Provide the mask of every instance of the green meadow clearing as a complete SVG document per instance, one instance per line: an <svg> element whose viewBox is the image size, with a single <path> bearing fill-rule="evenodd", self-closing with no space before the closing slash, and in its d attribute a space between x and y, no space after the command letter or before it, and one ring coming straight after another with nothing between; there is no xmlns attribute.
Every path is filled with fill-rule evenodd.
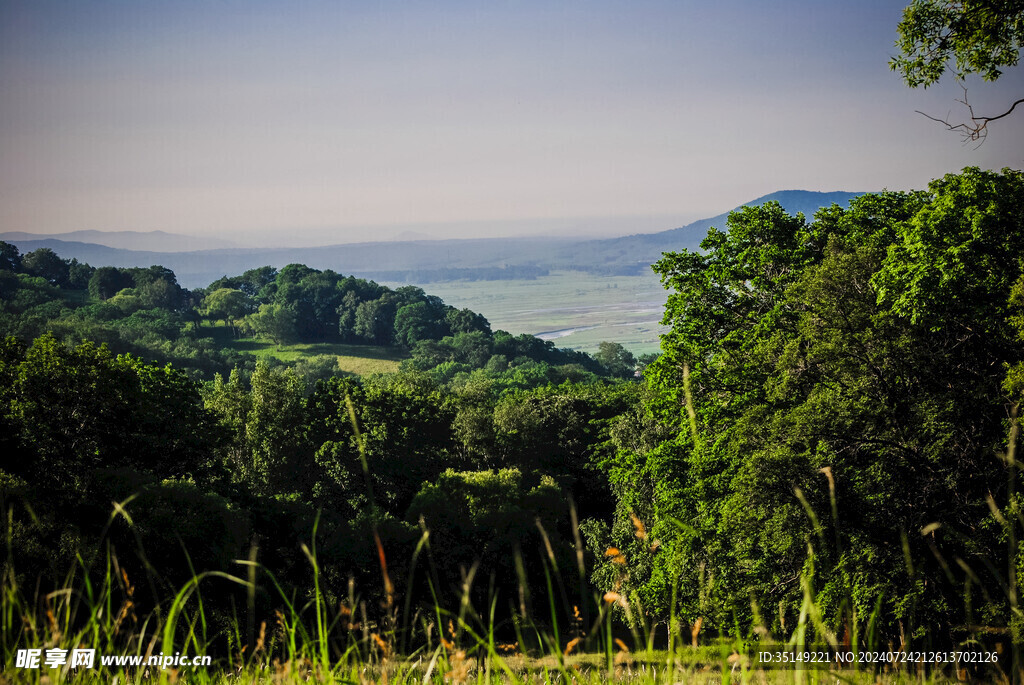
<svg viewBox="0 0 1024 685"><path fill-rule="evenodd" d="M339 371L358 376L365 376L378 373L391 373L397 371L402 360L409 356L399 348L368 345L357 345L337 343L298 343L279 346L270 341L251 337L235 337L231 329L220 322L215 324L203 323L202 334L214 338L218 344L226 348L255 355L259 357L271 357L283 362L293 362L303 358L328 355L337 357Z"/></svg>

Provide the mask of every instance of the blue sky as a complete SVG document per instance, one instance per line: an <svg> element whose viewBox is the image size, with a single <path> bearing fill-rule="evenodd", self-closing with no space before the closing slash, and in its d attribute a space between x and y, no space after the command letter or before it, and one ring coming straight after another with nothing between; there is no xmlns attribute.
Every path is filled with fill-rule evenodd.
<svg viewBox="0 0 1024 685"><path fill-rule="evenodd" d="M605 2L107 2L0 1L0 231L155 230L217 235L258 243L293 244L391 238L408 230L441 238L577 231L610 234L668 229L779 189L845 190L908 189L967 165L1020 168L1024 159L1024 114L1002 122L978 150L913 111L957 115L958 86L950 80L925 91L907 89L887 66L903 2ZM972 100L994 109L1024 93L1024 78L1014 69L995 85L971 84Z"/></svg>

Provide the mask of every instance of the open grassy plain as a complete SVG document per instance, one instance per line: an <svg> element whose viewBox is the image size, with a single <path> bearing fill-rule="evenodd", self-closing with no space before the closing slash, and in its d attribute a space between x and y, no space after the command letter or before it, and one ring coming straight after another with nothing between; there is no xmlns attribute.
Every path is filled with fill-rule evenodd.
<svg viewBox="0 0 1024 685"><path fill-rule="evenodd" d="M429 293L440 296L446 303L459 308L467 307L486 316L494 330L503 329L515 334L526 333L555 341L556 345L590 352L596 351L601 340L619 342L636 354L656 352L660 349L660 335L668 329L660 323L667 294L654 272L640 276L601 276L575 271L557 271L535 280L435 282L421 286Z"/></svg>

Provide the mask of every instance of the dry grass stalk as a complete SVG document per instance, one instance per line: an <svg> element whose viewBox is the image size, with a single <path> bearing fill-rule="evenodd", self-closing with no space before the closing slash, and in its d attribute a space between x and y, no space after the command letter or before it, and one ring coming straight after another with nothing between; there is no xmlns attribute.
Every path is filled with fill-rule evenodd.
<svg viewBox="0 0 1024 685"><path fill-rule="evenodd" d="M445 682L450 682L454 685L464 685L467 681L471 672L472 661L467 658L465 651L459 650L452 655L450 664L452 668L444 675Z"/></svg>
<svg viewBox="0 0 1024 685"><path fill-rule="evenodd" d="M641 540L647 540L647 535L646 528L642 521L635 513L631 511L630 516L632 522L635 529L635 536Z"/></svg>
<svg viewBox="0 0 1024 685"><path fill-rule="evenodd" d="M382 657L386 659L390 655L391 649L390 645L377 633L372 633L371 636L375 645L381 653Z"/></svg>
<svg viewBox="0 0 1024 685"><path fill-rule="evenodd" d="M260 629L256 644L253 651L254 655L263 651L265 647L266 631L267 624L265 620L261 622Z"/></svg>

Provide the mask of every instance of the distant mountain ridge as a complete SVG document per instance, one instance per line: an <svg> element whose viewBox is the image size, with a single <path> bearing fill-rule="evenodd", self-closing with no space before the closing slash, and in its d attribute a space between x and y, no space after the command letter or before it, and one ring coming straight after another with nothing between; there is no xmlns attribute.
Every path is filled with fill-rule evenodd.
<svg viewBox="0 0 1024 685"><path fill-rule="evenodd" d="M758 206L770 201L778 202L789 214L803 213L809 221L818 209L836 204L846 208L852 199L866 193L839 191L828 192L795 190L784 190L763 196L714 217L698 220L684 226L655 233L635 234L614 238L587 241L579 243L571 253L563 252L558 257L569 260L579 268L591 271L600 270L604 264L610 273L626 274L635 273L660 259L662 253L684 249L696 250L712 226L724 230L729 214L746 206Z"/></svg>
<svg viewBox="0 0 1024 685"><path fill-rule="evenodd" d="M14 244L24 253L46 246L64 258L73 257L96 266L150 266L158 263L175 271L181 284L190 288L203 287L222 276L269 264L279 268L290 263L301 263L317 269L332 269L341 273L392 282L427 283L440 280L472 279L529 278L557 269L575 269L601 274L630 275L640 273L660 258L663 252L698 248L709 227L726 228L727 212L666 231L604 239L552 238L498 238L398 241L330 245L313 248L258 248L226 247L188 251L124 249L91 241L71 241L37 235L23 240L10 233L0 234L0 239ZM757 205L776 200L791 214L803 213L809 220L820 207L836 204L847 206L850 200L865 193L788 190L768 194L746 204Z"/></svg>
<svg viewBox="0 0 1024 685"><path fill-rule="evenodd" d="M710 227L725 228L728 215L744 206L758 206L771 201L777 202L791 215L802 213L809 221L818 209L836 204L846 208L852 199L866 193L840 191L828 192L795 190L785 190L769 194L711 218L697 220L681 227L651 234L639 234L609 239L605 242L647 238L648 242L660 244L667 239L681 238L687 240L697 240L697 247Z"/></svg>
<svg viewBox="0 0 1024 685"><path fill-rule="evenodd" d="M226 239L171 233L159 230L149 231L116 231L79 230L57 234L36 234L20 231L0 233L0 240L15 244L21 241L44 240L53 240L100 245L119 249L166 252L183 252L238 247L237 243Z"/></svg>

